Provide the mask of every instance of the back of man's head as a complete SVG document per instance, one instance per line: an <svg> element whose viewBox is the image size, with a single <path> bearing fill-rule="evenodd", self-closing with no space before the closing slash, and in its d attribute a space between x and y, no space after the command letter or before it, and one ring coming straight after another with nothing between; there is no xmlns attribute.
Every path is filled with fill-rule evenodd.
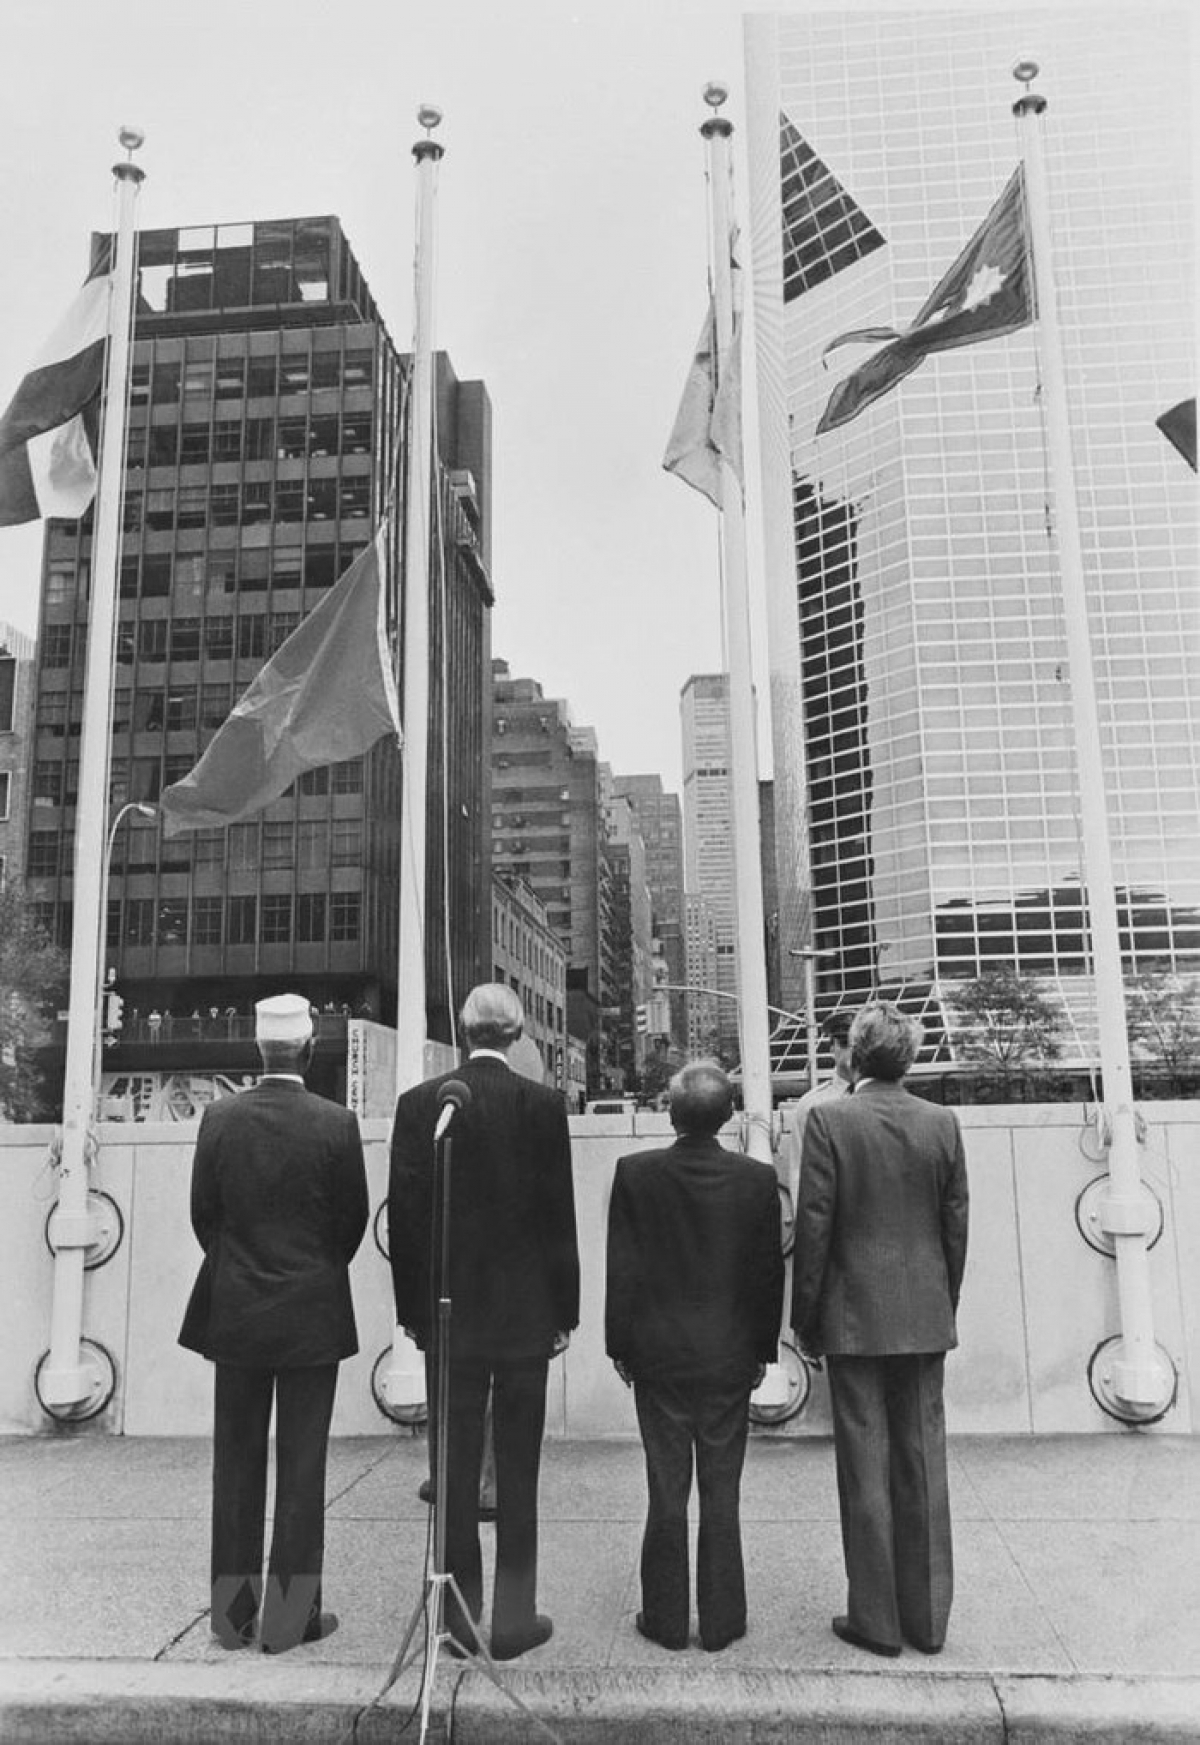
<svg viewBox="0 0 1200 1745"><path fill-rule="evenodd" d="M672 1124L680 1135L699 1136L713 1136L733 1115L733 1093L730 1079L716 1061L701 1060L688 1063L671 1079L669 1087L669 1111Z"/></svg>
<svg viewBox="0 0 1200 1745"><path fill-rule="evenodd" d="M310 1003L304 995L284 994L255 1002L255 1039L265 1072L303 1074L309 1063L312 1050L313 1028Z"/></svg>
<svg viewBox="0 0 1200 1745"><path fill-rule="evenodd" d="M924 1030L919 1020L905 1013L892 1002L878 1001L865 1006L855 1018L850 1034L854 1068L858 1077L894 1081L902 1079L915 1059L924 1037Z"/></svg>
<svg viewBox="0 0 1200 1745"><path fill-rule="evenodd" d="M505 1051L520 1038L524 1027L524 1013L520 1000L514 991L501 983L484 983L470 990L460 1013L460 1028L469 1049L484 1048Z"/></svg>

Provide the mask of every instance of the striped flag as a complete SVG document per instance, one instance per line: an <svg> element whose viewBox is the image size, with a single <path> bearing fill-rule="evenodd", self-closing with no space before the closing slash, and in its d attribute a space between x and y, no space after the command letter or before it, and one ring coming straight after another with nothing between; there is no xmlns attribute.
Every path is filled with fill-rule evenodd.
<svg viewBox="0 0 1200 1745"><path fill-rule="evenodd" d="M17 390L0 423L0 526L15 525L49 517L77 518L85 512L95 495L98 412L103 378L112 280L111 237L96 237L91 269L83 287Z"/></svg>
<svg viewBox="0 0 1200 1745"><path fill-rule="evenodd" d="M817 426L817 435L847 423L919 366L930 353L1009 334L1033 320L1033 292L1028 245L1023 171L1019 166L985 220L918 313L909 329L869 328L841 335L825 348L826 353L844 344L889 342L835 388Z"/></svg>
<svg viewBox="0 0 1200 1745"><path fill-rule="evenodd" d="M401 736L399 705L384 619L385 532L383 528L319 605L309 614L256 676L189 775L164 790L159 803L167 836L228 825L260 812L306 770L360 756L385 735Z"/></svg>

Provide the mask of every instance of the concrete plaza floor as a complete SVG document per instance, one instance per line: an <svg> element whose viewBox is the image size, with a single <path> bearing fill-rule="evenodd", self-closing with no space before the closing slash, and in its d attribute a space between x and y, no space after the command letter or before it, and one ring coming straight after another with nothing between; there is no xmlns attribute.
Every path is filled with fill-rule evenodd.
<svg viewBox="0 0 1200 1745"><path fill-rule="evenodd" d="M634 1631L644 1486L640 1447L631 1441L547 1442L543 1468L540 1606L555 1618L552 1641L501 1671L503 1695L478 1670L440 1655L428 1738L501 1742L540 1736L514 1694L564 1740L644 1741L1200 1739L1200 1438L1119 1432L1063 1438L955 1438L950 1447L958 1590L945 1653L880 1661L840 1643L828 1626L845 1601L831 1444L754 1435L742 1494L751 1624L746 1639L718 1655L662 1652ZM421 1595L428 1514L415 1495L425 1468L425 1442L402 1433L331 1444L325 1601L342 1620L334 1636L281 1657L225 1653L212 1645L206 1608L210 1448L204 1440L111 1438L79 1428L48 1437L0 1439L0 1740L11 1741L346 1741L417 1739L418 1663L376 1703L405 1624Z"/></svg>

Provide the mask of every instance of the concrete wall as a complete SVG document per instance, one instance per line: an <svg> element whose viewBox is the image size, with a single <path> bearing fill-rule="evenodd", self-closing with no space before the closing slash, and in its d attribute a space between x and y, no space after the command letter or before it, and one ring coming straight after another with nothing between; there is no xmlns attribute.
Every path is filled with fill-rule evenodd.
<svg viewBox="0 0 1200 1745"><path fill-rule="evenodd" d="M978 1433L1114 1431L1121 1428L1095 1404L1087 1384L1087 1362L1098 1343L1119 1331L1114 1263L1085 1244L1075 1224L1075 1198L1100 1169L1080 1105L961 1109L972 1192L972 1236L960 1318L960 1348L948 1364L948 1415L952 1431ZM211 1401L211 1366L174 1343L199 1257L187 1218L193 1126L104 1126L95 1183L115 1198L125 1216L125 1238L106 1264L88 1274L84 1331L111 1351L118 1371L118 1393L94 1427L134 1435L208 1433ZM583 1284L582 1322L566 1355L552 1365L548 1433L579 1438L636 1434L631 1398L603 1356L604 1226L611 1175L618 1154L662 1140L669 1130L664 1115L572 1117ZM6 1332L0 1351L0 1434L47 1430L34 1390L34 1368L48 1343L53 1264L43 1231L57 1191L47 1127L0 1127L0 1263ZM1141 1170L1165 1207L1165 1232L1150 1254L1157 1338L1180 1372L1178 1401L1160 1428L1178 1434L1198 1429L1193 1401L1200 1391L1200 1104L1149 1104ZM374 1435L389 1427L371 1398L370 1369L391 1338L390 1278L386 1264L369 1233L352 1269L362 1351L343 1366L333 1433ZM385 1196L387 1122L363 1123L373 1206ZM828 1434L830 1416L823 1378L817 1376L807 1409L783 1434Z"/></svg>

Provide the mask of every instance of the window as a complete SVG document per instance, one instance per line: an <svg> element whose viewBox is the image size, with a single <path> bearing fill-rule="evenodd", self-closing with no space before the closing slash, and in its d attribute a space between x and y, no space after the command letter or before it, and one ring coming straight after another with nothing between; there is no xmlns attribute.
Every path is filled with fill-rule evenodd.
<svg viewBox="0 0 1200 1745"><path fill-rule="evenodd" d="M264 821L262 828L262 863L265 868L292 868L294 855L292 826L290 822Z"/></svg>
<svg viewBox="0 0 1200 1745"><path fill-rule="evenodd" d="M77 599L77 580L74 568L66 565L60 566L56 565L49 570L46 583L45 599L47 606L74 606Z"/></svg>
<svg viewBox="0 0 1200 1745"><path fill-rule="evenodd" d="M245 388L245 359L238 357L222 357L217 360L215 374L215 390L217 400L242 398ZM221 302L227 304L232 300L228 295L222 295Z"/></svg>
<svg viewBox="0 0 1200 1745"><path fill-rule="evenodd" d="M367 516L370 510L371 486L369 477L365 474L357 477L346 477L342 479L340 506L340 512L343 518L362 518Z"/></svg>
<svg viewBox="0 0 1200 1745"><path fill-rule="evenodd" d="M281 522L301 522L304 518L306 499L306 491L304 481L300 479L279 480L276 486L275 499L275 518Z"/></svg>
<svg viewBox="0 0 1200 1745"><path fill-rule="evenodd" d="M271 458L274 450L274 420L270 418L252 418L247 420L245 434L245 457L249 460L266 460Z"/></svg>
<svg viewBox="0 0 1200 1745"><path fill-rule="evenodd" d="M73 626L69 624L47 624L43 631L41 651L41 664L44 669L68 667L70 663ZM4 730L11 730L12 718L11 694L15 680L15 660L6 660L0 664L0 693L7 692L9 699L7 710L7 725ZM9 683L5 685L4 668L9 673ZM0 714L0 726L4 726L4 718Z"/></svg>
<svg viewBox="0 0 1200 1745"><path fill-rule="evenodd" d="M203 728L215 728L221 726L230 712L230 687L228 683L207 683L201 687L200 698L200 716L199 725Z"/></svg>
<svg viewBox="0 0 1200 1745"><path fill-rule="evenodd" d="M239 593L266 591L269 577L269 553L265 547L253 547L242 552L241 557L239 580Z"/></svg>
<svg viewBox="0 0 1200 1745"><path fill-rule="evenodd" d="M339 445L338 434L339 422L336 416L321 415L313 418L309 427L309 453L316 457L324 457L337 454Z"/></svg>
<svg viewBox="0 0 1200 1745"><path fill-rule="evenodd" d="M212 446L212 456L215 461L236 461L242 457L242 427L239 420L216 420L213 431Z"/></svg>
<svg viewBox="0 0 1200 1745"><path fill-rule="evenodd" d="M210 494L210 517L214 526L232 526L238 524L240 511L240 487L236 484L214 484Z"/></svg>
<svg viewBox="0 0 1200 1745"><path fill-rule="evenodd" d="M139 690L133 698L133 728L135 732L160 732L164 724L164 699L159 691Z"/></svg>
<svg viewBox="0 0 1200 1745"><path fill-rule="evenodd" d="M154 370L151 399L153 404L175 404L179 401L181 368L178 362L157 361Z"/></svg>
<svg viewBox="0 0 1200 1745"><path fill-rule="evenodd" d="M119 571L118 590L120 599L131 599L136 597L138 591L139 569L137 557L126 557L121 559Z"/></svg>
<svg viewBox="0 0 1200 1745"><path fill-rule="evenodd" d="M173 619L171 627L171 656L174 661L193 661L198 659L200 654L200 642L201 622L199 618L190 617Z"/></svg>
<svg viewBox="0 0 1200 1745"><path fill-rule="evenodd" d="M186 945L189 907L187 899L168 899L160 902L157 917L157 941L160 946Z"/></svg>
<svg viewBox="0 0 1200 1745"><path fill-rule="evenodd" d="M119 899L109 899L107 903L107 909L105 935L106 948L111 951L115 950L119 947L121 939L121 904Z"/></svg>
<svg viewBox="0 0 1200 1745"><path fill-rule="evenodd" d="M343 363L343 386L347 389L359 387L370 388L373 377L373 359L371 351L346 351Z"/></svg>
<svg viewBox="0 0 1200 1745"><path fill-rule="evenodd" d="M326 896L322 894L299 894L296 899L296 917L295 936L298 943L323 943L325 939L326 923Z"/></svg>
<svg viewBox="0 0 1200 1745"><path fill-rule="evenodd" d="M208 510L208 489L204 486L181 486L178 493L176 517L176 526L181 529L200 528L206 526Z"/></svg>
<svg viewBox="0 0 1200 1745"><path fill-rule="evenodd" d="M232 594L236 592L236 559L233 552L209 552L206 565L207 591L210 599L225 594Z"/></svg>
<svg viewBox="0 0 1200 1745"><path fill-rule="evenodd" d="M311 478L308 485L308 518L314 520L331 520L337 515L337 480L332 478Z"/></svg>
<svg viewBox="0 0 1200 1745"><path fill-rule="evenodd" d="M224 860L224 833L218 829L193 832L192 837L192 862L195 867L222 867Z"/></svg>
<svg viewBox="0 0 1200 1745"><path fill-rule="evenodd" d="M358 892L334 892L330 898L330 922L329 935L332 942L350 942L358 940L360 932L360 916L361 900Z"/></svg>
<svg viewBox="0 0 1200 1745"><path fill-rule="evenodd" d="M342 454L368 454L371 450L373 435L372 420L369 414L346 415L342 420L341 449Z"/></svg>
<svg viewBox="0 0 1200 1745"><path fill-rule="evenodd" d="M143 520L143 494L140 489L127 488L123 497L122 520L123 531L136 532L141 529Z"/></svg>
<svg viewBox="0 0 1200 1745"><path fill-rule="evenodd" d="M269 894L262 898L261 940L265 944L289 944L292 936L292 899L290 894Z"/></svg>
<svg viewBox="0 0 1200 1745"><path fill-rule="evenodd" d="M276 446L278 459L302 459L308 454L308 420L303 417L289 417L278 420Z"/></svg>
<svg viewBox="0 0 1200 1745"><path fill-rule="evenodd" d="M150 430L149 445L149 458L152 466L176 466L179 456L179 434L176 425L156 425Z"/></svg>
<svg viewBox="0 0 1200 1745"><path fill-rule="evenodd" d="M39 730L56 737L65 736L67 723L67 697L65 693L57 692L47 692L39 696L37 707L37 725Z"/></svg>
<svg viewBox="0 0 1200 1745"><path fill-rule="evenodd" d="M247 482L243 488L243 495L241 521L243 525L261 524L270 521L272 516L272 485L268 482Z"/></svg>
<svg viewBox="0 0 1200 1745"><path fill-rule="evenodd" d="M8 820L10 813L10 796L11 776L10 772L2 771L0 775L0 821Z"/></svg>
<svg viewBox="0 0 1200 1745"><path fill-rule="evenodd" d="M231 826L229 833L229 862L231 870L251 870L256 868L258 863L258 826L252 823Z"/></svg>
<svg viewBox="0 0 1200 1745"><path fill-rule="evenodd" d="M321 767L303 772L296 783L297 792L303 796L317 796L327 794L329 789L329 766Z"/></svg>
<svg viewBox="0 0 1200 1745"><path fill-rule="evenodd" d="M361 822L357 820L334 820L332 827L332 865L337 866L357 866L361 863L362 847L362 835Z"/></svg>
<svg viewBox="0 0 1200 1745"><path fill-rule="evenodd" d="M130 800L153 803L158 800L161 789L161 763L159 758L134 758L131 765Z"/></svg>
<svg viewBox="0 0 1200 1745"><path fill-rule="evenodd" d="M248 614L239 616L237 645L238 657L262 659L265 651L266 631L266 614Z"/></svg>
<svg viewBox="0 0 1200 1745"><path fill-rule="evenodd" d="M171 531L175 524L175 490L173 486L150 489L146 494L145 517L146 527L156 531Z"/></svg>
<svg viewBox="0 0 1200 1745"><path fill-rule="evenodd" d="M30 877L52 877L58 875L60 860L60 837L57 831L32 831L30 835L27 862L27 872Z"/></svg>
<svg viewBox="0 0 1200 1745"><path fill-rule="evenodd" d="M256 934L257 902L255 896L238 896L227 899L226 943L230 945L254 944Z"/></svg>
<svg viewBox="0 0 1200 1745"><path fill-rule="evenodd" d="M340 382L340 358L337 352L316 352L312 360L311 382L314 392L337 390Z"/></svg>
<svg viewBox="0 0 1200 1745"><path fill-rule="evenodd" d="M63 785L63 764L56 760L39 760L35 763L32 790L32 798L35 805L58 805L62 803Z"/></svg>
<svg viewBox="0 0 1200 1745"><path fill-rule="evenodd" d="M331 546L310 546L306 551L304 561L304 579L306 587L315 588L324 588L332 585L338 574L335 549Z"/></svg>
<svg viewBox="0 0 1200 1745"><path fill-rule="evenodd" d="M310 361L307 355L286 356L280 360L280 386L279 390L281 394L304 392L308 389L310 376Z"/></svg>
<svg viewBox="0 0 1200 1745"><path fill-rule="evenodd" d="M166 659L168 634L168 621L164 619L148 619L141 622L138 627L138 652L140 659L150 662L162 661Z"/></svg>
<svg viewBox="0 0 1200 1745"><path fill-rule="evenodd" d="M168 553L145 553L142 560L140 591L144 597L166 597L170 595L172 574L172 560Z"/></svg>
<svg viewBox="0 0 1200 1745"><path fill-rule="evenodd" d="M269 651L273 654L299 625L302 615L298 612L273 612L270 616Z"/></svg>
<svg viewBox="0 0 1200 1745"><path fill-rule="evenodd" d="M277 360L273 357L252 357L248 362L246 389L248 398L275 397L277 390Z"/></svg>
<svg viewBox="0 0 1200 1745"><path fill-rule="evenodd" d="M313 820L301 820L298 825L298 842L297 865L303 869L320 868L327 868L329 852L327 824Z"/></svg>
<svg viewBox="0 0 1200 1745"><path fill-rule="evenodd" d="M213 362L211 358L188 360L183 372L183 392L186 397L198 398L211 396L213 384Z"/></svg>
<svg viewBox="0 0 1200 1745"><path fill-rule="evenodd" d="M333 766L331 772L333 794L360 794L363 790L363 761L357 758L347 760Z"/></svg>
<svg viewBox="0 0 1200 1745"><path fill-rule="evenodd" d="M220 896L196 897L192 905L192 924L191 941L194 946L207 946L220 945L222 941L223 904Z"/></svg>
<svg viewBox="0 0 1200 1745"><path fill-rule="evenodd" d="M167 726L169 730L187 730L195 728L197 719L198 692L196 686L185 686L172 689L168 694L167 705Z"/></svg>
<svg viewBox="0 0 1200 1745"><path fill-rule="evenodd" d="M232 659L234 640L234 620L229 616L206 618L204 630L204 647L208 659Z"/></svg>
<svg viewBox="0 0 1200 1745"><path fill-rule="evenodd" d="M277 548L273 554L272 573L272 585L276 588L294 587L298 590L302 584L302 555L299 546L288 549Z"/></svg>
<svg viewBox="0 0 1200 1745"><path fill-rule="evenodd" d="M153 940L155 909L154 900L147 898L135 898L124 901L124 942L131 946L149 946Z"/></svg>

